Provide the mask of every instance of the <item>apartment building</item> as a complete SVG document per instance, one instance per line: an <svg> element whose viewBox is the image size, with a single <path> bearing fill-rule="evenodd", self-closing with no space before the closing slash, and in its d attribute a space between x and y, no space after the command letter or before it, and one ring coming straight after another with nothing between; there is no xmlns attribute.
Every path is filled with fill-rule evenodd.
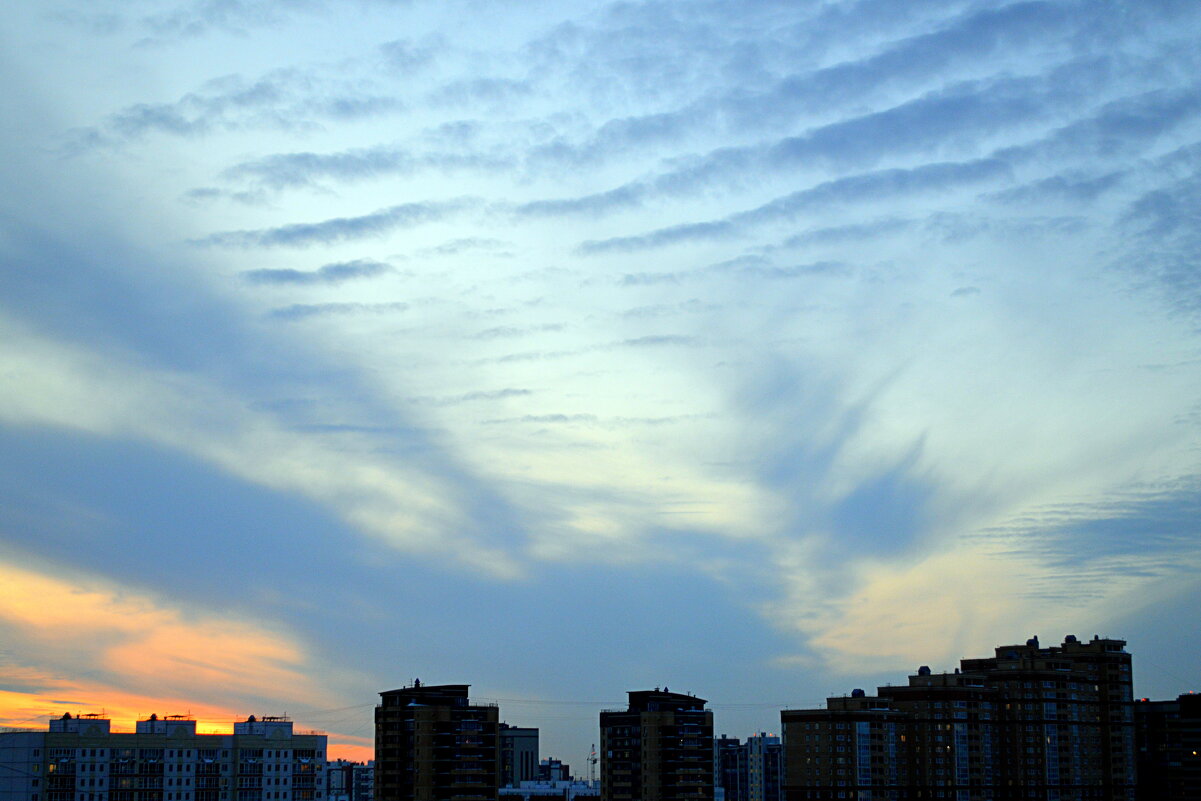
<svg viewBox="0 0 1201 801"><path fill-rule="evenodd" d="M607 710L600 713L601 761L601 796L604 801L712 801L714 794L712 712L705 709L706 700L687 694L673 693L665 690L630 691L628 707L623 710Z"/></svg>
<svg viewBox="0 0 1201 801"><path fill-rule="evenodd" d="M111 731L111 720L99 714L67 715L50 721L47 732L19 731L0 733L0 801L324 801L326 795L324 768L328 737L319 733L296 733L287 717L251 717L235 723L231 734L197 734L195 721L186 716L151 717L136 722L134 733Z"/></svg>
<svg viewBox="0 0 1201 801"><path fill-rule="evenodd" d="M381 703L375 708L375 801L493 801L497 798L501 775L501 754L499 740L499 710L495 704L472 704L468 695L469 685L425 685L416 680L412 686L380 693Z"/></svg>

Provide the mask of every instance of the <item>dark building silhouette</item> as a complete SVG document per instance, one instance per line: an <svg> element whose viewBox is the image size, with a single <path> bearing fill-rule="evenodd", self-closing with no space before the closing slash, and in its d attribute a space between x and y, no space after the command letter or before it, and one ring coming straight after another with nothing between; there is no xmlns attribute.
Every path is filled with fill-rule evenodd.
<svg viewBox="0 0 1201 801"><path fill-rule="evenodd" d="M715 787L723 791L725 801L783 801L782 771L783 763L782 745L779 737L762 732L747 738L745 742L723 736L714 740Z"/></svg>
<svg viewBox="0 0 1201 801"><path fill-rule="evenodd" d="M539 729L513 726L502 722L499 728L501 757L501 787L516 787L523 781L532 781L538 778L539 752Z"/></svg>
<svg viewBox="0 0 1201 801"><path fill-rule="evenodd" d="M1036 637L1021 645L998 647L993 657L963 660L955 672L936 674L924 666L902 687L879 687L876 697L857 690L849 698L828 698L826 710L782 711L786 749L786 796L787 800L849 798L870 801L928 798L973 801L1133 801L1135 785L1134 738L1131 685L1131 660L1123 641L1096 637L1086 644L1069 635L1061 646L1041 647Z"/></svg>
<svg viewBox="0 0 1201 801"><path fill-rule="evenodd" d="M1138 801L1196 801L1201 798L1201 695L1189 693L1170 701L1150 701L1143 698L1134 704L1138 761Z"/></svg>
<svg viewBox="0 0 1201 801"><path fill-rule="evenodd" d="M428 686L415 681L413 686L381 693L381 703L375 709L376 748L375 801L496 801L500 782L499 711L494 704L470 704L468 696L469 685Z"/></svg>
<svg viewBox="0 0 1201 801"><path fill-rule="evenodd" d="M540 761L537 771L536 780L542 782L564 782L572 780L570 765L562 762L561 760L552 757Z"/></svg>
<svg viewBox="0 0 1201 801"><path fill-rule="evenodd" d="M724 794L724 801L748 801L749 793L749 767L747 750L738 738L730 738L724 735L714 739L714 780L715 788L721 788Z"/></svg>
<svg viewBox="0 0 1201 801"><path fill-rule="evenodd" d="M909 798L910 787L906 746L909 718L903 713L890 708L886 700L869 696L857 689L849 698L828 698L826 709L783 711L785 795L787 800L852 798L874 801Z"/></svg>
<svg viewBox="0 0 1201 801"><path fill-rule="evenodd" d="M713 797L713 759L712 712L705 709L705 699L658 689L650 691L630 691L628 709L603 711L600 715L601 745L601 798L605 801L711 801Z"/></svg>

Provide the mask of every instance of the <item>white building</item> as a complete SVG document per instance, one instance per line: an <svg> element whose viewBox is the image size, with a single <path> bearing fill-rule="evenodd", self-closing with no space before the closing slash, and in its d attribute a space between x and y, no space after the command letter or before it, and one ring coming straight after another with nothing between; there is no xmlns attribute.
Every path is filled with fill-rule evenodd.
<svg viewBox="0 0 1201 801"><path fill-rule="evenodd" d="M65 716L50 721L47 731L12 731L0 734L0 801L326 801L324 766L328 737L318 733L293 733L292 721L280 717L250 718L235 723L233 734L197 734L195 721L181 715L137 721L135 733L113 733L108 719L99 715Z"/></svg>

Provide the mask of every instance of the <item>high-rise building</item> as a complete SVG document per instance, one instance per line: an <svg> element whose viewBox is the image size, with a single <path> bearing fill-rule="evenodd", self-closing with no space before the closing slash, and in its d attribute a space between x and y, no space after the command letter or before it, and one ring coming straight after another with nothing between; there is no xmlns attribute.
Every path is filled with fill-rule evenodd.
<svg viewBox="0 0 1201 801"><path fill-rule="evenodd" d="M1061 646L1041 647L1036 636L1022 645L996 647L994 657L961 661L963 673L976 676L997 692L996 776L1002 799L1043 798L1056 793L1061 801L1133 801L1136 771L1133 717L1132 662L1123 640L1095 637L1086 643L1069 634Z"/></svg>
<svg viewBox="0 0 1201 801"><path fill-rule="evenodd" d="M891 708L886 700L868 696L861 690L855 690L850 697L828 698L826 709L804 710L786 710L781 713L784 744L785 794L787 801L845 799L860 801L891 801L908 798L908 762L903 749L908 716Z"/></svg>
<svg viewBox="0 0 1201 801"><path fill-rule="evenodd" d="M375 709L376 752L374 781L376 801L495 801L500 783L499 711L495 704L472 704L468 697L469 685L424 685L416 680L412 686L380 693L382 702Z"/></svg>
<svg viewBox="0 0 1201 801"><path fill-rule="evenodd" d="M341 759L327 762L326 769L327 795L328 801L374 801L374 762L359 763Z"/></svg>
<svg viewBox="0 0 1201 801"><path fill-rule="evenodd" d="M601 745L601 794L603 801L713 801L713 761L712 712L704 708L706 700L692 696L657 689L648 691L630 691L628 709L603 711L600 715Z"/></svg>
<svg viewBox="0 0 1201 801"><path fill-rule="evenodd" d="M783 787L782 783L783 765L782 743L779 736L761 732L747 738L745 746L748 753L748 801L783 801Z"/></svg>
<svg viewBox="0 0 1201 801"><path fill-rule="evenodd" d="M782 771L783 759L781 740L778 736L761 732L748 738L744 744L736 738L721 737L714 739L714 762L715 790L721 789L725 801L783 801Z"/></svg>
<svg viewBox="0 0 1201 801"><path fill-rule="evenodd" d="M539 752L539 729L513 726L502 722L499 729L501 756L501 787L517 787L522 781L532 781L538 778Z"/></svg>
<svg viewBox="0 0 1201 801"><path fill-rule="evenodd" d="M1195 801L1201 798L1201 694L1189 693L1170 701L1151 701L1142 698L1134 704L1138 761L1138 801Z"/></svg>
<svg viewBox="0 0 1201 801"><path fill-rule="evenodd" d="M878 687L878 697L891 709L904 713L907 718L898 751L906 761L904 772L908 786L925 798L937 798L939 793L953 793L945 797L974 801L987 795L994 782L993 770L996 757L996 691L985 686L985 679L977 675L960 673L932 673L929 667L921 666L916 674L909 677L907 685Z"/></svg>
<svg viewBox="0 0 1201 801"><path fill-rule="evenodd" d="M993 657L963 660L953 673L934 674L924 666L903 687L881 687L873 698L858 690L849 698L827 700L827 710L783 711L787 800L849 798L872 801L912 798L940 798L968 801L1133 801L1135 784L1134 739L1131 694L1131 660L1123 641L1096 637L1086 644L1069 635L1061 646L1041 647L1036 637L1023 644L998 647Z"/></svg>
<svg viewBox="0 0 1201 801"><path fill-rule="evenodd" d="M281 717L250 718L235 723L233 734L196 734L196 722L185 716L152 717L137 722L134 733L112 732L110 719L95 714L66 716L51 721L47 732L25 731L0 733L0 801L283 801L322 801L327 797L324 773L327 736L315 733L294 733L291 720Z"/></svg>
<svg viewBox="0 0 1201 801"><path fill-rule="evenodd" d="M714 774L715 794L720 794L718 801L747 801L749 794L749 768L747 762L747 748L738 738L731 738L724 735L714 738Z"/></svg>

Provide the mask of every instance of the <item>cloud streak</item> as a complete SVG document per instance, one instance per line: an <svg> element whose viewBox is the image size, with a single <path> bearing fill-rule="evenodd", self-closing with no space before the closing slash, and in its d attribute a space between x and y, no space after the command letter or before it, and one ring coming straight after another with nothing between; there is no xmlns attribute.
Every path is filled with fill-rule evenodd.
<svg viewBox="0 0 1201 801"><path fill-rule="evenodd" d="M478 206L478 202L465 198L451 201L421 202L394 205L365 215L333 218L313 223L295 223L262 229L218 232L196 240L198 245L243 248L304 247L383 236L395 230L443 220L467 209Z"/></svg>

